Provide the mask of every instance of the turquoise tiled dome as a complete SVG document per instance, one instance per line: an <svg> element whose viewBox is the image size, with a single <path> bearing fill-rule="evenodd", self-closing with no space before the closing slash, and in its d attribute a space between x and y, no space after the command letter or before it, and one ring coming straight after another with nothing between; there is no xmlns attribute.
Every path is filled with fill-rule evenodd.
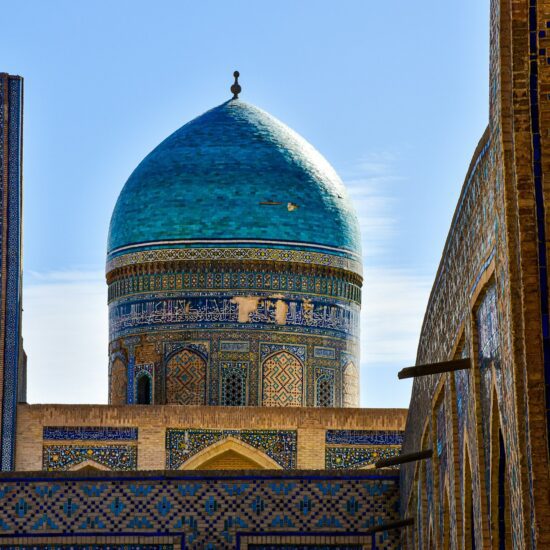
<svg viewBox="0 0 550 550"><path fill-rule="evenodd" d="M109 258L142 249L218 246L264 246L285 248L322 249L331 253L357 257L360 253L360 238L357 218L340 178L326 160L308 143L293 131L261 109L238 100L230 100L198 117L180 128L147 155L130 176L118 198L111 221L108 242Z"/></svg>

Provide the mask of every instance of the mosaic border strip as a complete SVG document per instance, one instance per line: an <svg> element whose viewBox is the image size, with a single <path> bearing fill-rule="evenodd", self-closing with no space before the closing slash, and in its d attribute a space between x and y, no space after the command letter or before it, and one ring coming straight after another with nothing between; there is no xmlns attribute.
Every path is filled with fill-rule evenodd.
<svg viewBox="0 0 550 550"><path fill-rule="evenodd" d="M159 293L155 296L143 295L138 299L123 299L109 304L109 337L111 341L140 331L200 329L217 328L283 330L295 329L308 332L322 331L328 335L343 336L347 338L356 338L359 326L360 308L358 304L338 302L334 300L310 299L293 300L289 297L279 299L275 302L267 297L258 297L256 308L248 314L246 322L241 321L241 298L227 293L210 293L206 296L187 296L182 299L172 295ZM277 315L278 307L282 308L285 313L284 323L278 321Z"/></svg>
<svg viewBox="0 0 550 550"><path fill-rule="evenodd" d="M3 112L7 104L8 119L0 119L0 168L2 172L0 179L2 202L2 218L7 210L7 218L0 221L3 239L7 237L7 242L0 243L2 259L2 267L6 269L5 290L2 306L2 312L4 324L2 369L3 373L3 387L0 437L1 441L0 469L4 471L13 470L15 463L15 444L20 336L20 301L21 255L20 245L21 231L21 157L22 135L22 106L23 82L20 77L3 74L0 78L0 106ZM7 145L7 155L4 151Z"/></svg>
<svg viewBox="0 0 550 550"><path fill-rule="evenodd" d="M124 254L108 260L106 266L106 274L117 268L144 263L176 261L219 260L231 260L270 261L288 263L300 263L338 268L362 275L362 264L357 260L334 254L306 251L271 248L231 248L169 248L146 250Z"/></svg>
<svg viewBox="0 0 550 550"><path fill-rule="evenodd" d="M401 446L373 446L371 447L327 447L325 453L325 465L327 469L345 469L362 468L384 458L388 458L396 456L400 454L401 450Z"/></svg>
<svg viewBox="0 0 550 550"><path fill-rule="evenodd" d="M76 427L64 426L45 426L43 429L43 440L84 440L107 441L136 441L138 438L138 428L134 428L104 427L100 426L92 427L80 426Z"/></svg>
<svg viewBox="0 0 550 550"><path fill-rule="evenodd" d="M404 431L366 430L327 430L326 435L326 444L333 444L360 445L400 445L403 443Z"/></svg>
<svg viewBox="0 0 550 550"><path fill-rule="evenodd" d="M247 295L251 293L265 293L271 296L284 292L300 297L304 294L361 303L361 285L342 274L336 275L329 273L305 273L304 268L283 272L273 268L268 270L259 265L259 269L225 269L218 263L215 270L211 265L200 270L197 266L182 269L168 269L159 273L136 273L119 275L114 280L109 282L108 293L108 303L142 294L165 292L176 293L189 293L220 292L243 293Z"/></svg>

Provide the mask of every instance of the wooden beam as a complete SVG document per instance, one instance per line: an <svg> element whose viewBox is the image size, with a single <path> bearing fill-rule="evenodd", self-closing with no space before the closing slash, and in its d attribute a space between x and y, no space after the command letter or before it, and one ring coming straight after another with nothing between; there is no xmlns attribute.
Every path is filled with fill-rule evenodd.
<svg viewBox="0 0 550 550"><path fill-rule="evenodd" d="M370 534L397 529L414 525L414 518L407 518L405 519L387 523L372 527L366 530L365 534Z"/></svg>
<svg viewBox="0 0 550 550"><path fill-rule="evenodd" d="M379 460L374 464L375 468L380 468L402 464L432 458L433 454L433 449L430 449L412 453L403 454L396 456Z"/></svg>
<svg viewBox="0 0 550 550"><path fill-rule="evenodd" d="M469 357L464 359L460 359L449 361L404 368L398 374L398 378L401 379L411 378L436 374L441 373L467 369L471 369L471 362Z"/></svg>

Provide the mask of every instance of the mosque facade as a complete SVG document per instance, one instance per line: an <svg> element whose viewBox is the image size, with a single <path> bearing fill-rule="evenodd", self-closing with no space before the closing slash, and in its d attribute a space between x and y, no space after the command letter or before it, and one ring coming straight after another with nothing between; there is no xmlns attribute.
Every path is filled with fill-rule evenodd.
<svg viewBox="0 0 550 550"><path fill-rule="evenodd" d="M362 284L360 237L356 216L341 180L323 157L297 134L262 110L243 101L236 77L232 98L181 127L142 160L122 189L111 218L106 267L109 307L109 405L31 405L26 403L26 360L21 337L22 116L23 82L20 77L0 74L0 381L0 548L92 548L309 550L334 549L550 549L549 403L550 399L549 211L550 190L550 0L491 0L490 117L466 175L422 325L416 366L403 370L399 377L414 377L410 409L362 409L358 406L359 326Z"/></svg>
<svg viewBox="0 0 550 550"><path fill-rule="evenodd" d="M23 79L4 74L0 80L2 113L0 120L3 207L1 252L7 275L2 277L2 309L4 333L0 493L0 546L44 548L268 548L300 544L317 549L329 544L339 548L395 548L401 534L390 526L399 520L399 471L377 463L394 459L400 452L406 415L405 409L359 409L359 322L362 281L359 223L343 183L328 162L306 141L268 113L239 99L239 83L232 87L234 97L181 127L151 152L130 175L114 207L108 236L106 271L109 313L109 347L108 351L109 405L30 405L25 402L26 363L21 334L21 236Z"/></svg>

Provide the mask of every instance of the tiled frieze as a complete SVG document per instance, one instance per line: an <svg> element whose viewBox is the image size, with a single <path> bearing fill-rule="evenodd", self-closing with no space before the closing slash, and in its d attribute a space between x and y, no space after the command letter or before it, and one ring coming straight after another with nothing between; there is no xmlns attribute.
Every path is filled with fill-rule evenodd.
<svg viewBox="0 0 550 550"><path fill-rule="evenodd" d="M169 428L166 432L166 468L173 470L178 469L193 456L214 444L229 438L237 439L264 453L285 469L291 469L296 468L297 454L297 432L292 430L207 430Z"/></svg>
<svg viewBox="0 0 550 550"><path fill-rule="evenodd" d="M403 441L403 432L399 431L365 430L327 430L326 435L326 445L333 445L401 445Z"/></svg>
<svg viewBox="0 0 550 550"><path fill-rule="evenodd" d="M327 430L325 437L326 442L325 461L327 469L354 468L364 467L384 458L389 458L400 454L403 437L403 432L376 430Z"/></svg>
<svg viewBox="0 0 550 550"><path fill-rule="evenodd" d="M101 465L111 470L129 471L137 469L137 447L133 445L92 445L44 445L43 450L43 469L47 471L60 471L69 470L83 463L90 461Z"/></svg>
<svg viewBox="0 0 550 550"><path fill-rule="evenodd" d="M166 293L142 294L135 298L125 298L112 303L109 308L109 323L111 340L135 333L159 330L219 328L241 330L251 330L292 328L344 338L348 336L358 338L359 316L360 307L356 304L334 300L329 301L311 296L305 298L291 295L259 294L255 296L232 293L209 292L207 296L174 296Z"/></svg>
<svg viewBox="0 0 550 550"><path fill-rule="evenodd" d="M381 459L393 457L399 455L401 450L400 446L365 446L363 447L327 447L325 452L326 464L326 469L337 469L360 468L372 464Z"/></svg>
<svg viewBox="0 0 550 550"><path fill-rule="evenodd" d="M43 429L43 440L57 440L61 441L76 440L83 441L83 440L106 441L137 441L138 437L138 428L125 428L98 426L90 427L85 427L79 426L75 427L69 426L45 426Z"/></svg>
<svg viewBox="0 0 550 550"><path fill-rule="evenodd" d="M231 270L226 272L222 269L211 270L195 268L192 272L169 272L165 274L148 274L132 275L118 278L110 284L108 294L109 301L144 292L193 291L205 291L212 290L259 291L305 293L316 295L325 295L360 302L361 296L361 290L359 286L342 276L338 277L332 276L302 274L298 272L240 271Z"/></svg>
<svg viewBox="0 0 550 550"><path fill-rule="evenodd" d="M223 248L213 246L206 248L157 248L113 256L107 260L106 270L107 274L122 267L152 264L160 262L189 261L235 261L241 263L245 261L266 262L276 262L281 265L292 263L341 269L361 275L362 271L361 261L356 257L346 257L346 255L331 254L320 252L301 250L295 250L288 248L250 247L243 248L239 247Z"/></svg>
<svg viewBox="0 0 550 550"><path fill-rule="evenodd" d="M76 473L42 474L39 480L31 476L16 478L3 477L0 481L0 545L22 545L27 542L40 548L91 545L95 548L124 548L126 544L147 548L155 544L173 544L175 548L200 548L216 550L239 548L245 538L251 543L256 534L270 533L269 544L285 544L293 534L312 538L300 539L301 546L319 543L323 538L313 538L330 532L332 537L352 533L360 534L370 527L398 520L398 476L379 471L346 473L306 472L297 475L284 472L249 475L238 473L222 475L217 473L205 479L202 472L176 472L166 475L156 473L137 475L109 472L103 472L85 477ZM376 541L378 550L393 550L398 546L399 534L395 530L380 534ZM335 539L331 538L330 546L334 548ZM131 534L134 540L123 541Z"/></svg>

